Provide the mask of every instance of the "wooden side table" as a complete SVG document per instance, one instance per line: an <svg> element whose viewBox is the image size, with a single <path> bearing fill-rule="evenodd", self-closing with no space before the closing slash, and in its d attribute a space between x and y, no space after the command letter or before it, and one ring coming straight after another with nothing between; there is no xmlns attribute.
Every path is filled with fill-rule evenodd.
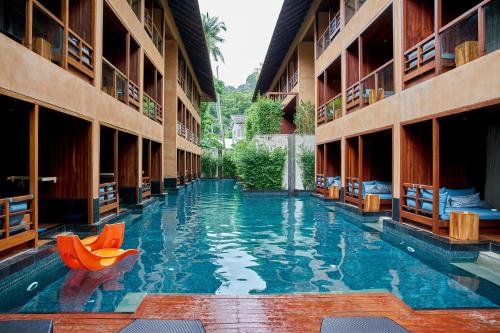
<svg viewBox="0 0 500 333"><path fill-rule="evenodd" d="M339 199L340 197L339 190L339 186L335 185L331 185L328 190L328 198L331 199Z"/></svg>
<svg viewBox="0 0 500 333"><path fill-rule="evenodd" d="M366 194L365 198L364 199L364 211L367 212L379 212L380 210L380 196L376 194Z"/></svg>
<svg viewBox="0 0 500 333"><path fill-rule="evenodd" d="M465 212L450 212L449 237L454 238L460 240L479 240L479 216L477 213Z"/></svg>

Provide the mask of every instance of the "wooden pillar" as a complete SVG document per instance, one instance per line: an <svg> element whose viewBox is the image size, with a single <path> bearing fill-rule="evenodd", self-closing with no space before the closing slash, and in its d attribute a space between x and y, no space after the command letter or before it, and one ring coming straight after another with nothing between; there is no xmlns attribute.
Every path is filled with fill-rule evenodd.
<svg viewBox="0 0 500 333"><path fill-rule="evenodd" d="M358 206L361 210L363 207L363 195L362 191L363 187L362 185L363 181L363 141L362 136L359 136L358 139L358 191Z"/></svg>
<svg viewBox="0 0 500 333"><path fill-rule="evenodd" d="M39 106L35 104L30 112L29 141L29 191L34 197L31 202L32 216L32 227L35 232L35 237L32 244L34 247L38 246L38 205L39 201L38 192L38 144L39 122Z"/></svg>
<svg viewBox="0 0 500 333"><path fill-rule="evenodd" d="M432 228L432 232L439 235L439 203L440 173L440 144L439 121L436 119L432 119L432 131L433 139L432 137L433 147L433 179L432 183L433 189L433 215L432 222L433 220Z"/></svg>
<svg viewBox="0 0 500 333"><path fill-rule="evenodd" d="M441 72L441 44L439 38L439 30L441 25L442 19L442 0L435 0L434 5L434 23L435 45L435 56L436 62L435 71L435 75L439 75Z"/></svg>
<svg viewBox="0 0 500 333"><path fill-rule="evenodd" d="M119 186L119 163L118 159L119 159L118 155L119 151L119 141L118 130L115 129L114 132L114 161L114 171L113 169L115 184L116 194L117 200L116 198L118 205L117 203L116 213L120 212L119 211L119 190L118 192Z"/></svg>

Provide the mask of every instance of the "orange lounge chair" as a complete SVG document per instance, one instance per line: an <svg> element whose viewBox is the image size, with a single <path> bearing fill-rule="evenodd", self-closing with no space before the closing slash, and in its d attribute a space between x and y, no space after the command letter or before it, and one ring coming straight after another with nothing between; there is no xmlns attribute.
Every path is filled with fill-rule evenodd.
<svg viewBox="0 0 500 333"><path fill-rule="evenodd" d="M89 250L76 235L72 235L68 236L57 236L57 245L60 257L66 266L72 269L85 269L91 271L99 271L113 266L117 264L129 255L137 254L140 252L135 249L125 250L113 248L104 248L94 251Z"/></svg>
<svg viewBox="0 0 500 333"><path fill-rule="evenodd" d="M90 251L94 251L105 248L120 248L123 242L125 229L125 225L122 221L122 223L110 224L105 225L103 229L99 235L91 236L86 238L82 240L83 245L87 247Z"/></svg>

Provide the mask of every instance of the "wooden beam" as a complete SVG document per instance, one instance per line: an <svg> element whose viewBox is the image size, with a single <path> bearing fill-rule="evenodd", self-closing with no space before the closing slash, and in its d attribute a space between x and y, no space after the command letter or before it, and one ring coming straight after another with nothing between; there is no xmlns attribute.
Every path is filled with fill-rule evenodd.
<svg viewBox="0 0 500 333"><path fill-rule="evenodd" d="M439 122L437 119L433 119L432 125L433 139L432 137L433 147L433 179L432 183L433 189L433 217L432 232L439 235L439 196L440 178L439 180L440 172L440 143Z"/></svg>
<svg viewBox="0 0 500 333"><path fill-rule="evenodd" d="M363 137L359 135L358 140L358 205L361 210L363 207L363 195L362 191L363 185L362 187L363 177ZM354 188L353 186L353 190L354 192Z"/></svg>
<svg viewBox="0 0 500 333"><path fill-rule="evenodd" d="M39 200L38 193L38 160L39 154L38 143L39 121L39 106L35 104L30 112L29 139L29 190L32 195L33 193L33 200L30 201L30 208L32 211L32 228L34 232L33 246L38 246L38 204Z"/></svg>

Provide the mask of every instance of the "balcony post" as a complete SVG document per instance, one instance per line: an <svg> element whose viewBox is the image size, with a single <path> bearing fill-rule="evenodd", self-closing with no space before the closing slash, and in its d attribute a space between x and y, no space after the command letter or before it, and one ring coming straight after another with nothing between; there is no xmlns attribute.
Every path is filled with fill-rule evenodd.
<svg viewBox="0 0 500 333"><path fill-rule="evenodd" d="M478 39L479 57L481 57L485 55L485 37L486 39L485 32L485 7L481 6L478 10Z"/></svg>

